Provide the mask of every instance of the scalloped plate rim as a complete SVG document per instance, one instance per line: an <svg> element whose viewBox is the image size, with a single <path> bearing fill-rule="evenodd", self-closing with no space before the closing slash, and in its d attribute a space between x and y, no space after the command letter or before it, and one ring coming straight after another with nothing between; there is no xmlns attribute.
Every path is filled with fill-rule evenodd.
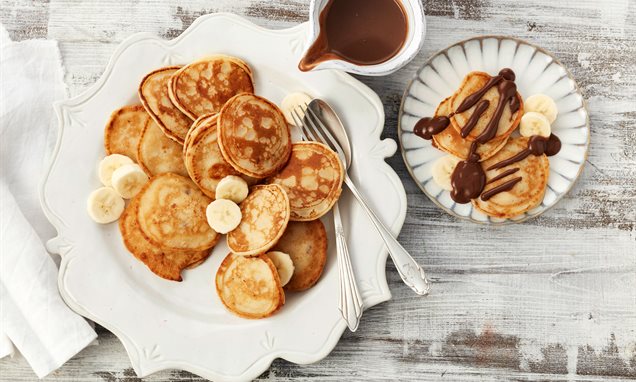
<svg viewBox="0 0 636 382"><path fill-rule="evenodd" d="M75 257L69 253L62 257L58 277L58 286L61 294L67 304L78 313L98 323L116 335L125 347L134 370L141 377L166 369L183 369L213 380L241 381L255 378L267 370L276 358L282 358L297 364L306 364L316 362L326 357L335 347L346 327L344 320L340 320L332 329L319 350L314 353L288 352L281 350L266 353L245 369L244 373L239 375L228 375L183 361L154 361L151 366L146 365L141 356L143 349L127 334L114 323L103 321L77 302L65 285L64 279L67 274L69 265ZM215 13L200 16L182 33L174 39L166 40L146 32L136 33L125 39L117 46L100 78L90 87L79 94L66 100L55 102L53 106L58 120L59 126L56 142L47 170L40 184L39 191L40 204L47 218L57 231L57 235L47 242L47 250L57 252L55 242L65 239L60 233L65 224L48 205L46 189L49 179L58 160L66 123L64 113L95 96L110 78L113 68L119 57L129 48L138 42L150 39L165 47L177 45L185 36L191 33L206 21L214 19L228 19L260 33L279 35L295 34L307 27L306 23L285 29L268 29L257 25L239 16L229 13ZM394 154L397 149L397 143L391 139L380 139L384 124L384 111L379 96L368 87L349 75L342 72L332 71L357 90L374 105L379 117L372 133L374 145L383 145L382 158L376 158L383 174L388 177L397 192L400 208L397 218L389 225L395 233L399 233L405 221L407 202L404 187L395 171L385 162L386 158ZM382 291L366 298L366 309L390 299L391 295L386 278L385 266L388 254L383 247L378 255L377 270L377 287Z"/></svg>
<svg viewBox="0 0 636 382"><path fill-rule="evenodd" d="M470 37L452 44L431 54L427 60L419 67L407 84L400 103L397 126L398 134L398 139L402 158L406 168L411 177L421 191L437 206L453 217L483 225L494 226L501 226L521 223L539 216L556 206L563 197L568 194L578 181L588 159L591 136L590 118L586 99L582 95L581 89L568 68L552 53L535 44L519 38L511 36L499 35L477 35L479 36ZM581 164L573 181L569 182L567 189L557 196L553 204L534 214L528 214L526 211L526 216L520 219L507 219L495 222L488 219L488 221L481 221L474 219L470 216L463 216L442 205L434 196L428 193L413 172L412 166L408 163L405 150L402 141L402 119L404 112L404 105L405 101L409 95L412 84L417 80L422 70L431 65L433 60L437 57L445 53L454 47L463 45L471 41L479 41L488 39L490 38L500 40L510 40L514 41L518 44L525 44L548 56L565 71L566 75L572 82L574 86L574 90L581 96L581 102L586 114L586 121L585 126L587 130L587 139L585 145L585 150Z"/></svg>

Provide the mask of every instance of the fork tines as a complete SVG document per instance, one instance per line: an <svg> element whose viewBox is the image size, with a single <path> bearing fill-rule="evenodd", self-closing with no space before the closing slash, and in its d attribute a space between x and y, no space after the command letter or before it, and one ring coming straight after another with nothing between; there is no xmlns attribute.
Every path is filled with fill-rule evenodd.
<svg viewBox="0 0 636 382"><path fill-rule="evenodd" d="M337 141L333 136L329 130L316 114L315 112L306 105L304 105L304 109L297 107L292 111L292 116L297 125L301 128L303 134L307 139L319 142L325 144L338 154L342 162L344 155L342 149Z"/></svg>

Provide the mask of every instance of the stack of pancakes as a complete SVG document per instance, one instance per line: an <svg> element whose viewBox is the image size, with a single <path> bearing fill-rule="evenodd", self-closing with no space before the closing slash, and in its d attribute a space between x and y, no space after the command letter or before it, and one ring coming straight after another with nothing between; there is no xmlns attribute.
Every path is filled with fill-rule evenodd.
<svg viewBox="0 0 636 382"><path fill-rule="evenodd" d="M182 67L174 66L154 70L143 78L138 90L141 105L125 106L112 113L104 134L106 153L126 155L137 161L151 179L128 205L120 221L120 228L126 248L155 274L169 280L182 281L181 271L201 264L221 237L206 222L206 206L215 199L216 186L228 175L240 176L251 186L249 196L239 205L243 217L238 227L226 235L230 252L217 271L216 286L221 301L231 311L243 317L259 318L271 315L284 304L285 296L276 267L266 253L273 249L289 254L294 264L294 272L285 289L289 291L304 290L314 285L321 276L326 260L327 240L324 226L319 218L328 212L340 196L344 170L336 154L326 146L315 142L292 143L290 129L280 109L270 101L254 94L253 72L245 62L235 57L214 55Z"/></svg>
<svg viewBox="0 0 636 382"><path fill-rule="evenodd" d="M527 148L528 138L519 137L514 134L524 113L522 96L516 93L521 108L512 114L510 105L506 102L495 136L489 141L483 144L478 144L476 152L480 157L480 161L485 172L487 184L484 190L486 192L508 181L510 177L492 180L512 168L519 168L514 177L521 176L522 180L509 191L499 193L487 200L477 198L472 200L473 206L487 215L502 218L511 218L521 214L535 207L543 200L549 172L549 161L545 155L536 156L531 155L520 161L496 170L487 170L491 165L511 157ZM489 100L489 106L479 118L475 126L466 137L462 137L461 131L475 111L477 105L461 113L453 113L466 98L480 90L492 77L484 72L471 72L464 79L458 90L451 96L443 100L436 109L435 116L450 116L450 126L440 133L433 136L433 146L462 160L467 160L472 145L476 138L483 133L495 113L498 101L501 96L496 86L491 87L479 100Z"/></svg>

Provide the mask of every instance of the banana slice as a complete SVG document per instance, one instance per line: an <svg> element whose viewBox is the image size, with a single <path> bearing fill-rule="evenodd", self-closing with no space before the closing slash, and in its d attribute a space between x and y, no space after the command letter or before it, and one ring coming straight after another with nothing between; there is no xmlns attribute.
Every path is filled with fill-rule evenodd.
<svg viewBox="0 0 636 382"><path fill-rule="evenodd" d="M541 113L535 112L526 112L522 117L520 122L519 129L520 134L524 137L530 137L536 135L548 138L551 133L551 128L550 123L547 117Z"/></svg>
<svg viewBox="0 0 636 382"><path fill-rule="evenodd" d="M112 186L119 195L125 199L129 199L135 196L149 180L149 178L140 166L136 164L126 164L116 169L113 173L111 178L112 182Z"/></svg>
<svg viewBox="0 0 636 382"><path fill-rule="evenodd" d="M452 190L451 180L451 176L456 166L461 160L451 155L447 155L438 159L434 162L431 170L433 179L442 189L450 191Z"/></svg>
<svg viewBox="0 0 636 382"><path fill-rule="evenodd" d="M300 112L311 102L312 98L305 93L300 92L296 92L287 95L282 101L281 105L281 109L288 123L292 125L296 125L296 124L292 115L292 110L296 110ZM304 112L302 112L300 117L304 116Z"/></svg>
<svg viewBox="0 0 636 382"><path fill-rule="evenodd" d="M281 286L285 286L290 280L294 272L295 268L291 258L289 254L279 251L272 251L265 254L270 258L270 259L276 268L278 272L281 283Z"/></svg>
<svg viewBox="0 0 636 382"><path fill-rule="evenodd" d="M109 187L101 187L91 193L88 198L87 203L87 210L90 217L96 222L102 224L110 223L118 219L124 211L125 203L122 197L119 196L115 190Z"/></svg>
<svg viewBox="0 0 636 382"><path fill-rule="evenodd" d="M229 175L220 180L216 187L215 194L215 199L225 199L230 200L236 203L240 203L247 197L249 190L247 182L242 178L238 176L233 175Z"/></svg>
<svg viewBox="0 0 636 382"><path fill-rule="evenodd" d="M112 186L112 174L121 166L135 163L132 159L124 155L118 154L111 154L102 159L99 164L98 175L101 182L106 186Z"/></svg>
<svg viewBox="0 0 636 382"><path fill-rule="evenodd" d="M209 204L206 209L206 213L207 221L211 228L218 233L225 234L235 229L240 223L242 218L242 214L239 206L231 200L223 199L217 199Z"/></svg>
<svg viewBox="0 0 636 382"><path fill-rule="evenodd" d="M553 123L557 116L558 110L555 101L550 97L546 95L542 94L537 94L531 96L526 99L523 106L525 112L537 112L544 115L548 120L549 124Z"/></svg>

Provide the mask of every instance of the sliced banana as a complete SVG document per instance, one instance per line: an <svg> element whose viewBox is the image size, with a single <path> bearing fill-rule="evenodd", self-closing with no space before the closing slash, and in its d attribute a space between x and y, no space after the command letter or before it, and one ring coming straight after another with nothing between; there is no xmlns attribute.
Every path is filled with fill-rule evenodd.
<svg viewBox="0 0 636 382"><path fill-rule="evenodd" d="M99 164L98 175L101 182L106 186L112 186L112 174L121 166L135 163L132 159L124 155L118 154L111 154L102 159Z"/></svg>
<svg viewBox="0 0 636 382"><path fill-rule="evenodd" d="M312 97L302 92L296 92L287 95L282 101L281 105L281 109L288 123L292 125L296 125L291 111L296 110L300 113L302 118L304 115L304 110L311 101Z"/></svg>
<svg viewBox="0 0 636 382"><path fill-rule="evenodd" d="M88 198L87 203L87 210L90 217L96 222L102 224L110 223L118 219L124 211L125 203L122 197L119 196L115 190L109 187L101 187L91 193Z"/></svg>
<svg viewBox="0 0 636 382"><path fill-rule="evenodd" d="M215 199L225 199L230 200L236 203L240 203L247 197L249 190L247 182L242 178L238 176L233 175L229 175L220 180L216 187L215 194Z"/></svg>
<svg viewBox="0 0 636 382"><path fill-rule="evenodd" d="M207 221L211 228L218 233L225 234L235 229L241 221L242 215L240 208L235 202L225 199L217 199L209 204L206 209L206 213Z"/></svg>
<svg viewBox="0 0 636 382"><path fill-rule="evenodd" d="M524 105L524 112L536 112L544 115L548 120L550 124L554 122L556 118L558 113L558 109L554 100L550 97L546 95L542 94L537 94L529 97L525 100Z"/></svg>
<svg viewBox="0 0 636 382"><path fill-rule="evenodd" d="M433 179L442 189L450 191L452 190L451 180L451 176L456 166L461 160L451 155L447 155L438 159L434 162L431 170Z"/></svg>
<svg viewBox="0 0 636 382"><path fill-rule="evenodd" d="M112 186L119 195L125 199L129 199L135 196L149 180L148 176L138 164L126 164L116 169L113 173L111 178L112 180Z"/></svg>
<svg viewBox="0 0 636 382"><path fill-rule="evenodd" d="M286 253L279 251L272 251L265 254L270 258L270 259L276 268L278 272L281 283L281 286L285 286L290 280L294 272L295 268L292 260L290 256Z"/></svg>
<svg viewBox="0 0 636 382"><path fill-rule="evenodd" d="M525 137L530 137L536 135L548 138L551 133L551 128L550 123L547 117L541 113L535 112L527 112L522 116L519 127L519 131L521 135Z"/></svg>

